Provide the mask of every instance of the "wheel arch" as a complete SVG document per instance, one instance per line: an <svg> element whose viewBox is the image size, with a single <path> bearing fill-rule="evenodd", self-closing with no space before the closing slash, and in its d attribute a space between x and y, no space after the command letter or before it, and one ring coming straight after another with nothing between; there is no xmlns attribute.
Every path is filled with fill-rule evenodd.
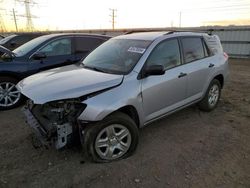
<svg viewBox="0 0 250 188"><path fill-rule="evenodd" d="M14 73L10 72L1 72L0 74L0 78L4 77L7 78L5 77L16 79L18 81L19 81L23 78L18 75Z"/></svg>
<svg viewBox="0 0 250 188"><path fill-rule="evenodd" d="M131 105L127 105L125 106L124 106L120 108L108 115L108 116L116 112L121 112L129 116L136 124L139 129L140 125L140 120L139 115L135 107Z"/></svg>
<svg viewBox="0 0 250 188"><path fill-rule="evenodd" d="M221 74L216 75L213 79L217 79L220 83L221 84L221 88L223 88L224 84L224 76Z"/></svg>

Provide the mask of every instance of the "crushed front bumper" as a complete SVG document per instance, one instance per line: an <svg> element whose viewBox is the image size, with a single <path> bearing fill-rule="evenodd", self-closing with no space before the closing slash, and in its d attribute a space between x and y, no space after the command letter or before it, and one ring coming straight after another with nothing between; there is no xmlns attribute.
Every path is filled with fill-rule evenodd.
<svg viewBox="0 0 250 188"><path fill-rule="evenodd" d="M42 144L48 147L54 145L54 146L56 149L60 149L67 145L71 138L68 136L72 134L72 127L69 123L61 124L53 124L53 126L55 129L55 135L54 133L52 137L51 134L52 133L48 133L45 128L41 125L37 119L32 113L29 109L28 107L24 107L22 110L26 117L27 121L26 120L27 123L32 129L36 136Z"/></svg>
<svg viewBox="0 0 250 188"><path fill-rule="evenodd" d="M32 113L27 107L23 107L22 110L26 118L26 120L27 124L31 127L36 136L43 145L49 146L49 143L46 130L43 128L37 120Z"/></svg>

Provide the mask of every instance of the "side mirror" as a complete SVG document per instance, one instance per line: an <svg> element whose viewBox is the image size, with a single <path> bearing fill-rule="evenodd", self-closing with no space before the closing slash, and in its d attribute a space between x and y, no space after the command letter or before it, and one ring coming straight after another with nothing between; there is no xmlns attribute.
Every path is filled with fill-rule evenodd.
<svg viewBox="0 0 250 188"><path fill-rule="evenodd" d="M39 60L44 59L48 56L46 56L45 53L41 52L37 52L31 57L35 60Z"/></svg>
<svg viewBox="0 0 250 188"><path fill-rule="evenodd" d="M146 68L144 70L144 77L146 77L152 75L163 75L165 72L164 67L161 65L149 65L151 66L146 66Z"/></svg>

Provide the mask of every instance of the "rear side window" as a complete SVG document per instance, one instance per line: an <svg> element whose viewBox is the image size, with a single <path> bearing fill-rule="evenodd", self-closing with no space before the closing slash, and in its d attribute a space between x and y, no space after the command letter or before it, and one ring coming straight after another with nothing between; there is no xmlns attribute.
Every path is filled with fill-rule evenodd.
<svg viewBox="0 0 250 188"><path fill-rule="evenodd" d="M181 60L180 56L178 40L176 39L170 39L172 40L167 40L162 42L157 46L155 48L151 54L150 55L147 61L147 66L150 65L163 65L164 69L166 70L177 66L181 64Z"/></svg>
<svg viewBox="0 0 250 188"><path fill-rule="evenodd" d="M201 59L205 57L203 44L201 38L195 37L190 37L186 38L183 38L182 40L183 52L185 63L188 63L196 60Z"/></svg>
<svg viewBox="0 0 250 188"><path fill-rule="evenodd" d="M104 40L97 38L81 37L75 37L75 53L78 54L84 53L88 53L95 49L97 47L104 42Z"/></svg>

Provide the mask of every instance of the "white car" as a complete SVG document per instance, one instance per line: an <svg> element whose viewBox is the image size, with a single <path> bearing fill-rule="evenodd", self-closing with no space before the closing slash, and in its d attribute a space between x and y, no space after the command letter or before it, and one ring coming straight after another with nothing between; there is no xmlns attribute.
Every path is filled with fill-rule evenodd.
<svg viewBox="0 0 250 188"><path fill-rule="evenodd" d="M30 99L29 104L24 109L29 125L33 128L40 139L45 144L53 144L58 148L62 148L74 139L79 137L86 153L95 161L105 162L127 157L135 151L138 141L138 129L156 120L195 103L199 104L200 109L207 111L213 110L217 105L221 94L221 90L228 77L228 56L223 51L219 38L215 34L211 36L203 33L179 32L149 32L145 33L136 33L115 37L104 43L95 50L80 64L72 65L51 70L36 74L19 82L18 87L22 94Z"/></svg>

